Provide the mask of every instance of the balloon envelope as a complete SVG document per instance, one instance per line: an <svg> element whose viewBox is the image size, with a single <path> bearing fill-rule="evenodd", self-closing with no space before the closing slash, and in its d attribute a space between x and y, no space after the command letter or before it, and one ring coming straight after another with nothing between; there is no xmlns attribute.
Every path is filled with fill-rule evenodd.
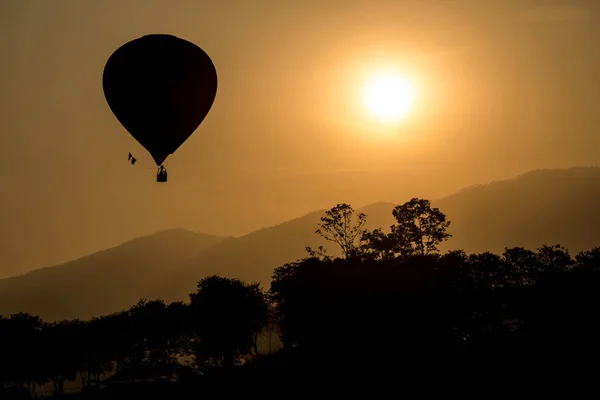
<svg viewBox="0 0 600 400"><path fill-rule="evenodd" d="M207 115L215 99L217 88L217 76L215 67L209 56L198 46L190 42L171 35L153 34L130 41L116 50L107 61L103 75L103 89L108 104L115 116L130 134L151 154L157 165L161 165L167 157L183 144L198 127Z"/></svg>

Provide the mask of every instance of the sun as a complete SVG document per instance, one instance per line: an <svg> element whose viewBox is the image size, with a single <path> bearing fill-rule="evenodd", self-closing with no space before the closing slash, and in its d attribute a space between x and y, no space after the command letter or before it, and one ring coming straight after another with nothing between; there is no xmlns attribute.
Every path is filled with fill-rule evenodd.
<svg viewBox="0 0 600 400"><path fill-rule="evenodd" d="M402 120L409 114L413 107L415 98L415 93L413 85L409 80L395 73L380 73L368 80L364 88L363 98L363 102L366 109L373 117L382 122L396 122Z"/></svg>

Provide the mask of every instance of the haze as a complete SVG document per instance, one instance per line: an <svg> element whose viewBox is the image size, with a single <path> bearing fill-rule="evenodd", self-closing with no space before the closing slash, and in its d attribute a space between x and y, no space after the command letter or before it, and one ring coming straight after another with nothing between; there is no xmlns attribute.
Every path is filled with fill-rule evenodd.
<svg viewBox="0 0 600 400"><path fill-rule="evenodd" d="M79 257L142 235L177 226L217 235L239 235L344 201L359 207L377 201L403 202L412 197L438 198L468 185L512 177L534 169L599 164L600 89L597 77L600 66L600 5L597 1L475 0L385 1L381 0L227 1L56 1L11 0L0 2L0 153L3 161L2 200L0 211L0 277ZM114 118L104 99L101 83L102 70L109 55L123 43L149 33L170 33L198 44L213 58L219 77L219 90L211 112L195 134L168 160L169 183L157 184L152 159ZM407 118L391 127L370 119L357 106L363 80L379 68L396 69L418 84L418 98ZM128 151L139 160L135 167L126 163Z"/></svg>

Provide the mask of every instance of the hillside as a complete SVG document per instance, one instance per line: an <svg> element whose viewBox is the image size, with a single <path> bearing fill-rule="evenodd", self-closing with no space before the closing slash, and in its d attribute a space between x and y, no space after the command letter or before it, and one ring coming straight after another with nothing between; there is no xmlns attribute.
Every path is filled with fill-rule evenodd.
<svg viewBox="0 0 600 400"><path fill-rule="evenodd" d="M130 306L142 297L154 298L161 295L161 282L183 264L186 259L196 255L201 251L229 239L220 237L195 233L180 229L174 229L135 239L113 248L98 252L86 257L56 266L39 269L23 275L0 280L0 313L5 315L19 311L25 311L39 315L48 320L68 318L86 318L116 311Z"/></svg>
<svg viewBox="0 0 600 400"><path fill-rule="evenodd" d="M19 277L0 280L0 314L22 310L42 315L45 319L78 317L83 318L128 307L143 297L168 300L187 300L187 295L195 289L195 283L204 276L215 274L251 281L259 281L268 289L273 268L307 255L304 247L324 244L332 250L335 246L322 240L314 233L324 209L235 239L202 235L182 230L174 230L135 240L114 248L59 266L38 270ZM596 206L600 201L600 167L536 171L522 175L514 179L470 187L450 196L432 201L433 206L439 207L452 222L450 231L454 235L441 249L463 249L468 252L491 251L501 253L505 247L518 246L534 249L544 244L562 244L574 253L600 245L600 211ZM389 227L393 222L391 211L394 205L390 203L375 203L359 210L368 214L368 228Z"/></svg>
<svg viewBox="0 0 600 400"><path fill-rule="evenodd" d="M545 244L560 244L570 250L573 255L580 251L600 246L600 210L597 206L600 202L600 167L577 167L568 169L537 170L521 175L513 179L471 186L449 196L431 201L433 207L438 207L452 223L449 229L453 237L440 246L440 250L462 249L469 253L489 252L502 253L505 247L521 246L533 250ZM369 216L370 224L385 228L393 223L392 210L394 206L389 203L380 203L366 207L361 210Z"/></svg>
<svg viewBox="0 0 600 400"><path fill-rule="evenodd" d="M432 203L443 211L452 222L451 229L453 236L442 249L461 248L468 252L482 252L488 250L494 252L502 252L505 247L519 246L534 249L544 244L560 244L570 250L572 254L600 245L600 167L579 167L568 169L540 170L524 174L514 179L469 187L455 194Z"/></svg>
<svg viewBox="0 0 600 400"><path fill-rule="evenodd" d="M600 203L600 168L592 167L579 168L535 171L521 175L513 179L468 187L453 195L432 201L432 205L441 209L452 222L450 229L453 237L441 246L441 250L462 249L470 253L489 251L501 254L505 247L522 246L533 250L545 244L562 244L574 253L600 245L600 210L594 206ZM260 281L268 288L273 268L304 256L305 245L316 246L322 244L331 249L335 249L335 245L322 241L314 232L324 209L291 221L222 243L201 253L189 262L189 272L187 282L183 274L177 278L182 286L173 285L173 297L177 298L176 292L186 293L194 287L189 285L199 276L215 273L252 281ZM390 203L377 203L359 209L368 215L368 228L382 227L387 230L394 221L391 213L394 205Z"/></svg>

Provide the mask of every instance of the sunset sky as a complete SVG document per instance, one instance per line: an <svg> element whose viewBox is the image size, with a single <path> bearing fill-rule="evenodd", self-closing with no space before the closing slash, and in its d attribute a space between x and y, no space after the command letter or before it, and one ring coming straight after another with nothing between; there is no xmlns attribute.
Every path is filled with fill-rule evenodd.
<svg viewBox="0 0 600 400"><path fill-rule="evenodd" d="M182 227L207 233L239 235L344 201L358 207L377 201L403 202L414 196L436 199L468 185L513 177L532 169L600 164L600 2L596 0L306 0L300 1L276 0L102 0L7 0L0 2L0 153L4 164L0 216L0 275L62 262L162 229ZM169 183L156 184L153 160L113 117L102 92L102 72L107 59L121 44L150 33L169 33L195 43L207 52L216 66L219 82L217 98L205 121L168 161ZM389 123L376 118L366 103L367 83L389 73L414 90L404 118ZM134 167L126 163L129 151L139 160Z"/></svg>

